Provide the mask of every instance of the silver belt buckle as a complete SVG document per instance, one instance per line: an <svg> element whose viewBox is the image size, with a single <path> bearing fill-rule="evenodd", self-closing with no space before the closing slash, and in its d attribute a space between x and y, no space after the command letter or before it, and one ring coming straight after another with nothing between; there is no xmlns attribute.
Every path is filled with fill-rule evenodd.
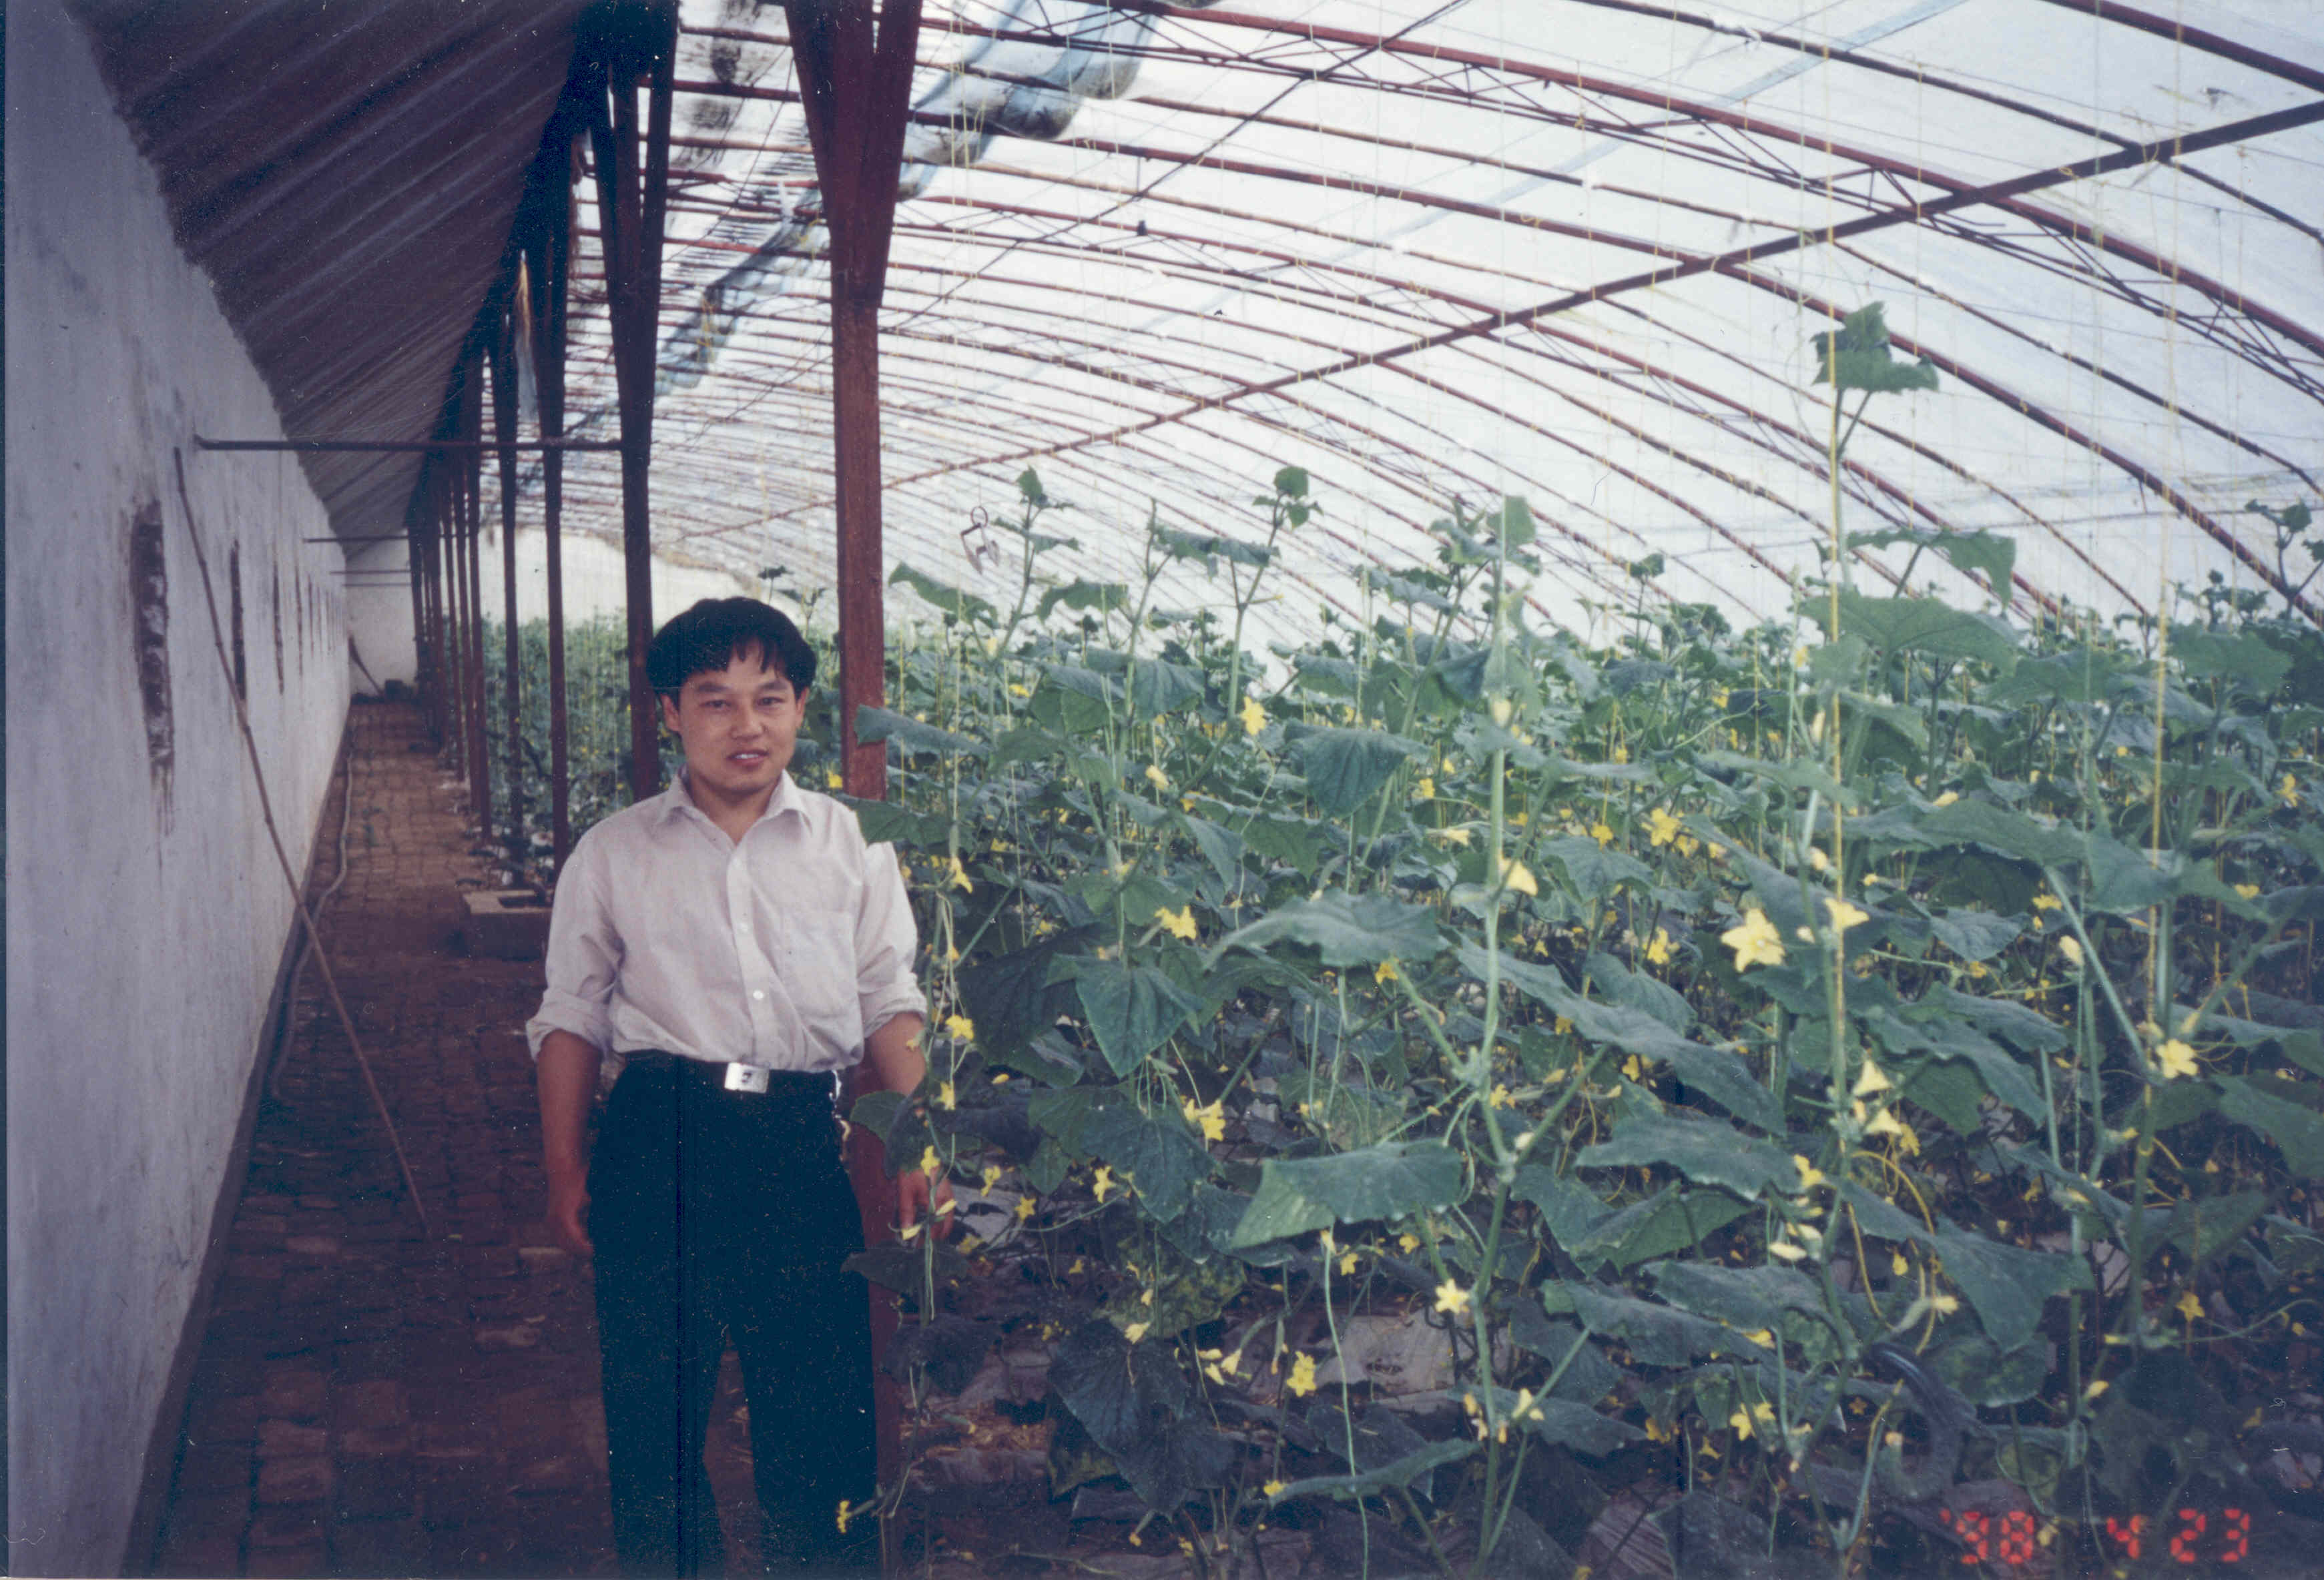
<svg viewBox="0 0 2324 1580"><path fill-rule="evenodd" d="M770 1073L765 1068L731 1061L724 1068L724 1087L726 1091L750 1093L764 1093L770 1087Z"/></svg>

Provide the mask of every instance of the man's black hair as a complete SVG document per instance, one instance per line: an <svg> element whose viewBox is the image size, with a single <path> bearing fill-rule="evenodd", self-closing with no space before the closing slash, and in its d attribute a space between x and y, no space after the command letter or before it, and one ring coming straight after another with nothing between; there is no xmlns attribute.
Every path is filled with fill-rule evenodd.
<svg viewBox="0 0 2324 1580"><path fill-rule="evenodd" d="M756 651L763 666L784 672L796 692L804 693L814 684L817 657L791 620L780 611L758 600L739 596L702 600L668 621L654 637L647 656L647 673L650 688L674 701L686 681L699 674L722 671L745 653Z"/></svg>

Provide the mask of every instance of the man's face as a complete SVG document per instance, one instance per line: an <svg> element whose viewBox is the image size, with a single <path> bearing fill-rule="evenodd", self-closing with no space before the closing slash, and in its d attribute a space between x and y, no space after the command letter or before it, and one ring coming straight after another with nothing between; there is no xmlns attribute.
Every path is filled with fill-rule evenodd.
<svg viewBox="0 0 2324 1580"><path fill-rule="evenodd" d="M791 759L807 695L795 690L781 668L767 666L758 648L739 651L724 670L697 673L684 683L674 707L666 696L661 703L663 721L683 742L689 785L698 804L719 803L731 805L746 803L770 793Z"/></svg>

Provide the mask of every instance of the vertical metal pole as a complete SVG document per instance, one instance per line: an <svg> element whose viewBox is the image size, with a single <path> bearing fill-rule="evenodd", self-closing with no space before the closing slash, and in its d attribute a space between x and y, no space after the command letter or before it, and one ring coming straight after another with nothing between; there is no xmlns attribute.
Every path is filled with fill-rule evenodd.
<svg viewBox="0 0 2324 1580"><path fill-rule="evenodd" d="M570 846L568 739L567 708L561 555L562 452L552 448L542 453L548 637L548 674L550 739L553 871L559 871ZM549 440L563 436L565 365L572 216L569 146L566 173L568 184L560 189L543 239L546 256L545 288L540 294L540 331L535 336L541 436Z"/></svg>
<svg viewBox="0 0 2324 1580"><path fill-rule="evenodd" d="M494 824L489 756L481 573L482 498L483 455L481 446L483 411L484 354L481 344L471 351L463 409L463 436L474 446L464 453L466 490L466 540L471 738L470 771L473 806L484 841L492 841Z"/></svg>
<svg viewBox="0 0 2324 1580"><path fill-rule="evenodd" d="M431 719L439 750L450 739L452 713L448 635L449 608L445 558L449 510L449 481L441 461L431 460L429 464L427 547L430 606L430 640L432 651L432 680Z"/></svg>
<svg viewBox="0 0 2324 1580"><path fill-rule="evenodd" d="M524 811L522 790L522 747L516 548L517 507L517 455L518 398L515 387L514 339L518 305L512 299L505 312L498 316L497 331L490 342L493 375L493 400L502 535L504 716L506 727L507 799L504 843L512 861L523 859Z"/></svg>

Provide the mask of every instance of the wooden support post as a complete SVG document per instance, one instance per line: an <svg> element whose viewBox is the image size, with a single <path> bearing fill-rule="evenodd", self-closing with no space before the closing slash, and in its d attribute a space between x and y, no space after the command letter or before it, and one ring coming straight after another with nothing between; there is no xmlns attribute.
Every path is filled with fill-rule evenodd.
<svg viewBox="0 0 2324 1580"><path fill-rule="evenodd" d="M872 0L785 0L830 244L842 749L844 780L849 794L866 799L885 798L885 747L857 740L856 711L884 701L884 620L878 332L921 11L920 0L887 0L875 32Z"/></svg>
<svg viewBox="0 0 2324 1580"><path fill-rule="evenodd" d="M481 578L481 491L483 452L479 444L454 462L463 473L465 557L468 619L466 659L469 685L469 771L472 809L484 841L491 841L494 825L489 758ZM481 438L483 410L483 348L479 345L470 352L463 398L463 437L474 442Z"/></svg>
<svg viewBox="0 0 2324 1580"><path fill-rule="evenodd" d="M525 856L521 700L521 659L518 610L516 540L518 478L515 444L519 417L514 363L516 317L521 309L512 293L503 310L495 313L494 332L489 341L494 436L497 443L497 475L502 538L504 715L506 732L506 813L504 821L504 847L513 863Z"/></svg>
<svg viewBox="0 0 2324 1580"><path fill-rule="evenodd" d="M658 347L660 266L677 21L673 9L656 12L656 32L649 60L620 50L605 65L610 114L598 113L591 125L621 425L624 562L627 596L632 739L631 787L633 799L641 800L660 790L658 711L644 664L653 631L649 480ZM641 180L636 87L641 74L650 78L645 166Z"/></svg>
<svg viewBox="0 0 2324 1580"><path fill-rule="evenodd" d="M572 213L571 179L572 149L568 139L562 149L554 206L547 214L537 253L543 265L534 276L544 283L536 293L535 363L541 438L548 442L562 438ZM562 452L551 446L544 451L542 466L549 728L552 874L559 872L571 843L564 619L561 572Z"/></svg>
<svg viewBox="0 0 2324 1580"><path fill-rule="evenodd" d="M857 710L884 702L884 629L878 316L883 293L921 10L920 0L886 0L875 32L871 0L785 0L830 243L842 752L844 787L860 799L884 799L886 747L856 739ZM891 1487L901 1474L899 1395L881 1363L899 1323L896 1299L874 1284L870 1295L881 1481ZM847 1160L868 1246L893 1237L898 1204L878 1141L861 1126L852 1134Z"/></svg>

